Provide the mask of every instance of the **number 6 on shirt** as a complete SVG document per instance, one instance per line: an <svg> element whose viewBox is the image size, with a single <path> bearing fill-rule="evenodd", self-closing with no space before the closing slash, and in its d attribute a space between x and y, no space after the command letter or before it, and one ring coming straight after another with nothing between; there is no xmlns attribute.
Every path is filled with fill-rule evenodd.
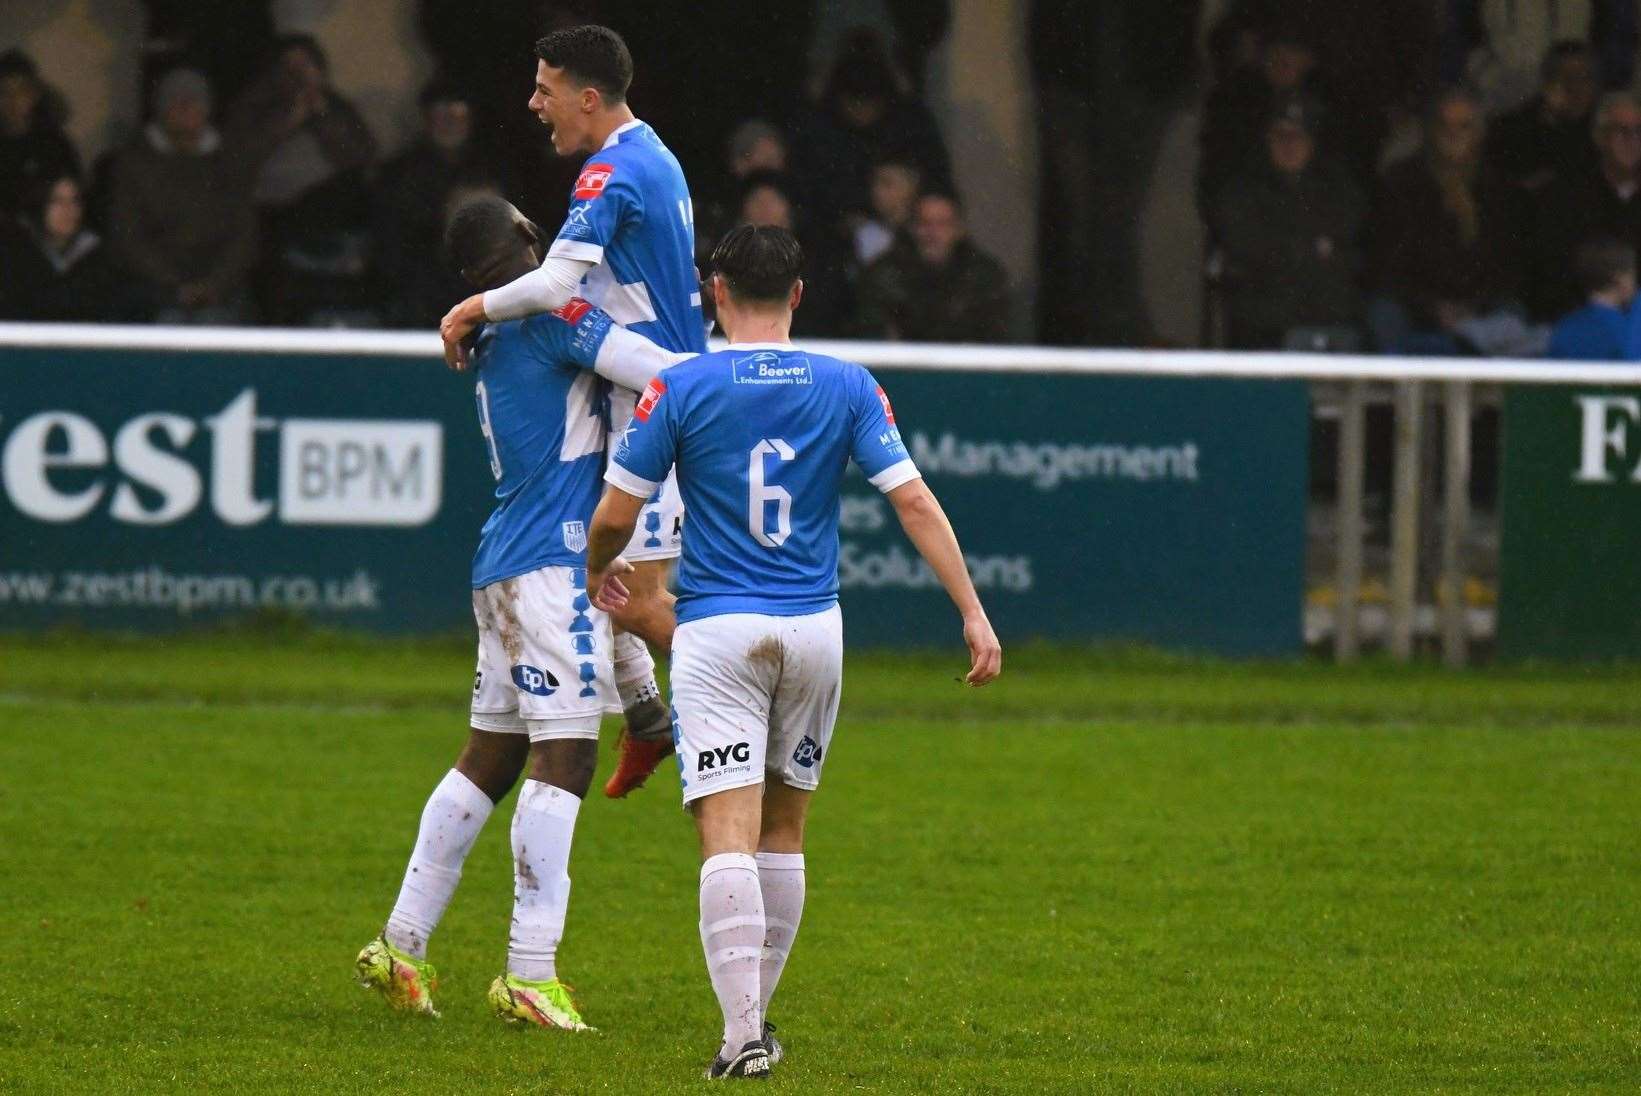
<svg viewBox="0 0 1641 1096"><path fill-rule="evenodd" d="M762 439L751 449L749 463L749 530L758 543L769 548L779 547L789 538L791 530L790 520L792 499L787 489L765 483L765 456L774 455L783 462L795 460L796 453L784 439ZM767 508L770 502L777 503L776 528L772 533L766 528Z"/></svg>

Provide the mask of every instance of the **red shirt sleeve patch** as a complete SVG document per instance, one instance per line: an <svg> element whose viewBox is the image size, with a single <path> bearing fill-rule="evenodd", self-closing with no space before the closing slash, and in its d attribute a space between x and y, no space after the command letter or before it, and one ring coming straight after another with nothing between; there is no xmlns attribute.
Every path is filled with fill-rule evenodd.
<svg viewBox="0 0 1641 1096"><path fill-rule="evenodd" d="M596 199L601 195L614 170L614 165L605 163L586 164L577 179L574 191L574 198L584 200Z"/></svg>
<svg viewBox="0 0 1641 1096"><path fill-rule="evenodd" d="M876 393L880 402L888 424L895 425L895 416L888 396L882 386L877 386Z"/></svg>
<svg viewBox="0 0 1641 1096"><path fill-rule="evenodd" d="M579 322L593 306L590 302L582 298L574 297L561 308L553 310L552 314L573 325Z"/></svg>
<svg viewBox="0 0 1641 1096"><path fill-rule="evenodd" d="M664 382L658 377L651 380L635 407L634 418L641 422L647 421L650 415L666 390Z"/></svg>

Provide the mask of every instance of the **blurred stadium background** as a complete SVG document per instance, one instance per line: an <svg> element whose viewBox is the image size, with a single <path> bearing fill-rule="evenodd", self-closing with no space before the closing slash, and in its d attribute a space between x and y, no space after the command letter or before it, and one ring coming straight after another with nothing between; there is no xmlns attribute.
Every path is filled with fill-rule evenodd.
<svg viewBox="0 0 1641 1096"><path fill-rule="evenodd" d="M689 912L690 844L665 785L595 814L578 849L569 953L603 1040L546 1052L492 1033L473 990L434 1037L393 1024L353 998L347 961L393 887L404 828L461 735L471 624L464 577L491 487L467 381L442 369L432 327L463 290L437 244L453 204L492 191L556 226L578 163L556 159L527 109L533 39L554 26L603 21L628 38L638 70L630 101L680 157L694 194L698 246L742 219L792 226L812 261L796 334L871 365L892 392L912 454L950 510L1010 658L995 690L960 696L950 610L874 492L853 479L843 505L842 586L852 654L827 824L828 902L790 978L803 1054L776 1087L1082 1091L1635 1090L1641 1071L1638 797L1641 714L1641 319L1633 305L1641 206L1636 0L830 0L814 3L452 3L445 0L37 0L0 4L0 903L0 1091L241 1082L258 1089L664 1090L696 1063L681 1029L707 1023ZM450 966L490 972L506 888L503 840L489 833L443 936Z"/></svg>

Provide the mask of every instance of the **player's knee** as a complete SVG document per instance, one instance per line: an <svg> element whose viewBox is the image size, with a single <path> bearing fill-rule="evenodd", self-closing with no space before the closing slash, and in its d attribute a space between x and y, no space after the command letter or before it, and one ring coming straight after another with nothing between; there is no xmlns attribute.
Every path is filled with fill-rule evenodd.
<svg viewBox="0 0 1641 1096"><path fill-rule="evenodd" d="M536 743L531 752L531 779L552 785L584 799L590 787L596 767L597 755L597 741L590 739L557 739Z"/></svg>
<svg viewBox="0 0 1641 1096"><path fill-rule="evenodd" d="M763 805L758 847L760 851L783 853L803 852L804 832L809 793L795 789L772 779L767 785Z"/></svg>
<svg viewBox="0 0 1641 1096"><path fill-rule="evenodd" d="M529 747L528 739L522 735L481 731L474 727L457 761L456 768L493 802L498 802L510 792L523 769Z"/></svg>

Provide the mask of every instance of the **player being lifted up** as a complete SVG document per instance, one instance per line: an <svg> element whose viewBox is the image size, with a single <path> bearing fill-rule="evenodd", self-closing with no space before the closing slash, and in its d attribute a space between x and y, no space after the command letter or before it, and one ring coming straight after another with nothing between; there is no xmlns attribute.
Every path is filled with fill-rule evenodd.
<svg viewBox="0 0 1641 1096"><path fill-rule="evenodd" d="M490 813L529 765L512 823L516 894L506 972L490 986L490 1003L506 1019L582 1031L584 1023L555 969L556 948L562 936L570 887L567 868L576 817L594 772L601 716L619 709L611 673L610 618L590 604L585 587L585 529L597 500L606 447L604 379L639 387L679 357L620 327L585 301L575 300L556 313L482 327L472 354L478 415L496 482L497 507L484 526L472 571L473 605L479 633L468 742L426 804L401 890L382 934L357 957L359 977L398 1009L433 1014L434 968L426 961L426 946L457 886L464 861ZM446 246L469 280L480 287L501 284L539 264L542 248L537 229L505 201L488 197L461 207L451 219Z"/></svg>
<svg viewBox="0 0 1641 1096"><path fill-rule="evenodd" d="M981 686L1001 672L1001 650L972 584L951 526L902 444L888 398L870 374L857 364L798 350L788 342L792 312L801 298L801 250L784 229L743 226L729 231L714 252L711 292L731 347L677 364L650 383L638 405L631 435L614 453L589 536L587 583L596 603L617 611L626 603L625 565L618 556L652 491L673 466L690 516L690 533L683 546L671 680L684 799L696 818L700 841L699 927L710 979L723 1013L723 1036L708 1077L765 1075L781 1054L764 1019L799 925L805 894L804 827L809 800L829 756L841 685L842 636L837 570L841 480L851 457L891 502L907 534L960 610L971 661L967 682Z"/></svg>
<svg viewBox="0 0 1641 1096"><path fill-rule="evenodd" d="M450 311L440 326L447 359L455 369L465 367L464 339L482 321L514 319L559 308L578 293L609 313L618 322L672 352L703 352L706 348L699 284L693 263L693 210L680 164L649 126L635 118L625 99L633 73L632 59L620 36L606 27L585 25L554 32L536 43L537 73L530 108L550 130L558 154L588 156L572 192L568 213L541 266L504 286L470 297ZM625 556L633 563L631 628L664 652L670 648L674 622L666 582L669 563L678 556L683 515L674 478L667 476L647 502ZM639 637L618 631L613 669L627 719L620 764L604 791L617 797L640 785L672 748L670 714L655 682L653 659ZM612 438L620 436L630 420L637 392L618 386L610 395Z"/></svg>

